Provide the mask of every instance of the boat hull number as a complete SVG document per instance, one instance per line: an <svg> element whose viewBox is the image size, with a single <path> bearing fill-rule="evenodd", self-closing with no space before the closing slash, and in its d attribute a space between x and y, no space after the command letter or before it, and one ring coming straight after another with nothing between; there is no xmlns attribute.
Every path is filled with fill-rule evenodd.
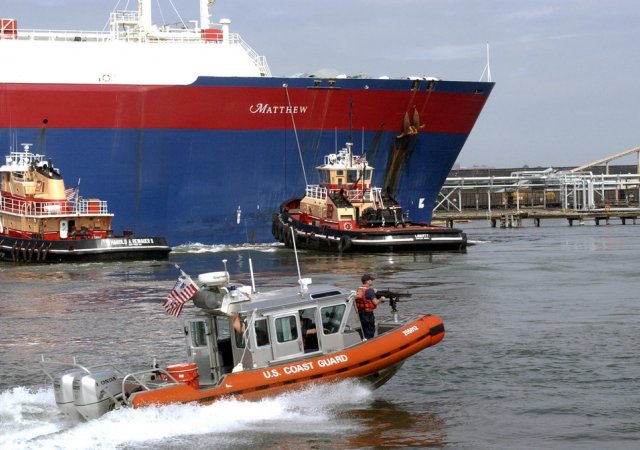
<svg viewBox="0 0 640 450"><path fill-rule="evenodd" d="M406 336L407 336L417 331L418 331L418 327L414 325L414 326L411 327L402 331L403 335Z"/></svg>

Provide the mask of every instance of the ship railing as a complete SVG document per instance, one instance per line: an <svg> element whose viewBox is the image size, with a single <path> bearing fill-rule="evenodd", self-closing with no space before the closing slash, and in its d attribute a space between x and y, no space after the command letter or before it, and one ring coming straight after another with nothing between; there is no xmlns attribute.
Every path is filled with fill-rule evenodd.
<svg viewBox="0 0 640 450"><path fill-rule="evenodd" d="M94 199L86 199L82 198L78 200L77 207L78 212L82 214L88 214L92 213L101 214L108 214L107 201Z"/></svg>
<svg viewBox="0 0 640 450"><path fill-rule="evenodd" d="M374 188L367 189L363 191L362 189L350 189L343 192L346 196L350 202L359 201L370 202L375 204L382 203L382 197L381 188L373 187ZM339 193L339 190L332 190L332 193Z"/></svg>
<svg viewBox="0 0 640 450"><path fill-rule="evenodd" d="M370 190L370 194L372 198L371 202L372 201L377 209L381 209L384 208L384 202L382 196L382 189L380 188L373 188Z"/></svg>
<svg viewBox="0 0 640 450"><path fill-rule="evenodd" d="M318 185L307 185L305 195L308 197L317 199L321 200L325 200L327 197L327 189Z"/></svg>
<svg viewBox="0 0 640 450"><path fill-rule="evenodd" d="M143 390L147 391L171 385L180 385L181 383L175 379L173 375L167 371L161 368L151 368L127 374L122 380L122 392L129 392L131 393ZM129 405L128 396L124 396L125 403Z"/></svg>
<svg viewBox="0 0 640 450"><path fill-rule="evenodd" d="M236 43L235 39L253 60L261 75L265 77L271 77L272 75L265 56L260 55L247 43L238 35L239 34L234 33L230 35L234 38L230 41L233 43Z"/></svg>
<svg viewBox="0 0 640 450"><path fill-rule="evenodd" d="M97 31L63 30L46 30L24 29L19 29L17 35L12 38L18 40L41 41L60 41L79 42L84 41L99 42L112 40L111 34L107 32Z"/></svg>
<svg viewBox="0 0 640 450"><path fill-rule="evenodd" d="M28 149L30 144L23 144L27 146L25 150L21 151L11 151L9 155L5 157L6 170L19 171L23 171L31 165L38 162L42 161L44 155L36 154L31 153Z"/></svg>
<svg viewBox="0 0 640 450"><path fill-rule="evenodd" d="M53 30L20 29L11 39L25 41L55 41L78 42L101 42L116 41L134 42L173 43L177 42L184 43L203 43L203 38L199 31L187 29L173 29L169 28L141 33L138 29L126 28L117 28L110 31ZM238 34L230 33L229 44L242 44L246 50L247 46ZM250 55L257 65L259 56L254 52ZM206 42L213 44L222 44L223 40L212 40Z"/></svg>
<svg viewBox="0 0 640 450"><path fill-rule="evenodd" d="M90 199L79 199L77 202L73 201L51 201L47 202L29 201L21 200L13 198L8 198L3 196L0 201L0 211L17 215L34 216L54 216L74 214L82 214L86 215L95 214L100 215L109 214L106 201Z"/></svg>

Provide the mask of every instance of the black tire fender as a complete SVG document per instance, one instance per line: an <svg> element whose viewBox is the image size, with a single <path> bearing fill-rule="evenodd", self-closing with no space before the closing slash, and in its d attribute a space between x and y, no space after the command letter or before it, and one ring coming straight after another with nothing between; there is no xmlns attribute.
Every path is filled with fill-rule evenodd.
<svg viewBox="0 0 640 450"><path fill-rule="evenodd" d="M349 250L349 247L350 249L352 243L350 237L348 236L341 236L338 245L338 250L342 252L345 251Z"/></svg>

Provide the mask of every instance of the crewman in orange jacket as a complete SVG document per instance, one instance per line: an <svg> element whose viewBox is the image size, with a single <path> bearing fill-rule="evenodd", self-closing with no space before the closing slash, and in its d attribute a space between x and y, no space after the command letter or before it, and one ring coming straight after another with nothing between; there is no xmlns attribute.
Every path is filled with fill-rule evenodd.
<svg viewBox="0 0 640 450"><path fill-rule="evenodd" d="M375 333L375 318L374 311L377 307L377 305L383 302L385 298L382 296L378 297L375 290L372 286L375 277L369 274L364 274L361 279L363 285L356 290L356 303L362 327L364 338L369 339L373 337Z"/></svg>

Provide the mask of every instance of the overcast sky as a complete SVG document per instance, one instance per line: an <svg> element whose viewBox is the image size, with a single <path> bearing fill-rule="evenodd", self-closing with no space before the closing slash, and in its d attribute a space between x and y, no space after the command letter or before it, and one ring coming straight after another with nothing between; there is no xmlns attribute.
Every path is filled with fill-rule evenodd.
<svg viewBox="0 0 640 450"><path fill-rule="evenodd" d="M212 22L229 17L233 32L238 32L258 53L266 56L274 75L309 73L325 68L335 69L338 73L396 76L416 75L435 76L450 80L479 80L486 64L486 41L490 44L491 75L496 86L458 160L462 166L481 165L502 167L579 165L640 145L640 5L638 0L349 0L217 0L212 10ZM19 19L19 27L88 30L104 29L111 9L137 8L134 0L0 0L0 17ZM177 17L169 0L154 0L154 23L175 22ZM198 0L172 0L184 21L198 18ZM636 157L629 157L616 163L636 164Z"/></svg>

